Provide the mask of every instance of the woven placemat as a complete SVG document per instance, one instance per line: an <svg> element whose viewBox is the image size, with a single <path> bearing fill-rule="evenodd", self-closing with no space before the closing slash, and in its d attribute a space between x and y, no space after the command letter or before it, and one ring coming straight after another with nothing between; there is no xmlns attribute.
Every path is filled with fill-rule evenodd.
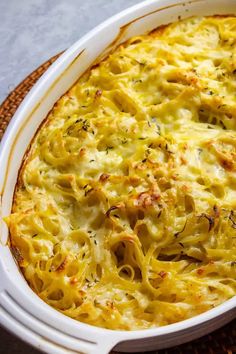
<svg viewBox="0 0 236 354"><path fill-rule="evenodd" d="M236 319L229 324L211 334L189 343L176 347L165 350L161 350L149 353L152 354L236 354ZM40 77L57 58L59 57L60 53L43 64L22 81L7 97L0 107L0 140L8 124L20 103L32 87ZM25 353L29 354L38 352L35 350L22 343L23 349ZM14 354L24 352L19 350L20 343L16 352L8 347L8 353ZM11 345L9 338L10 334L6 336L6 340ZM19 340L14 338L14 344L16 342ZM1 346L5 344L1 341Z"/></svg>
<svg viewBox="0 0 236 354"><path fill-rule="evenodd" d="M0 106L0 141L6 128L13 115L20 104L26 95L32 87L36 82L49 67L62 53L59 53L40 66L21 82L7 97Z"/></svg>

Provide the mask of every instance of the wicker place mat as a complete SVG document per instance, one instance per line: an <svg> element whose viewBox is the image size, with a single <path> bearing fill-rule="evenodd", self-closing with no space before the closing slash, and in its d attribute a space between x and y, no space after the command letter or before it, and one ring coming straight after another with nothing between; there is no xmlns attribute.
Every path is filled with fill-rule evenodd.
<svg viewBox="0 0 236 354"><path fill-rule="evenodd" d="M229 324L211 334L189 343L168 349L151 352L153 354L236 354L236 319ZM0 108L0 140L15 111L25 96L40 77L59 56L61 54L58 54L47 61L38 68L27 77L12 91L1 105ZM22 354L35 354L39 353L37 350L32 348L18 339L13 337L13 336L0 328L0 354Z"/></svg>

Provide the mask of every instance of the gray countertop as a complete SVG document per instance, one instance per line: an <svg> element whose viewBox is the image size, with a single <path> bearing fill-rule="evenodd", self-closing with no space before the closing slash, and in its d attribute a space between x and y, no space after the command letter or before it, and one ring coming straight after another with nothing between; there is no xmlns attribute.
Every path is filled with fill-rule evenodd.
<svg viewBox="0 0 236 354"><path fill-rule="evenodd" d="M88 31L112 15L130 6L139 2L139 0L40 0L0 0L0 102L2 102L11 91L29 74L41 64L54 55L67 48ZM11 334L0 328L0 354L35 354L39 353L36 349L32 348L15 337Z"/></svg>
<svg viewBox="0 0 236 354"><path fill-rule="evenodd" d="M13 90L16 85L41 64L49 58L67 48L88 31L112 15L130 6L140 2L140 0L33 0L0 0L0 103Z"/></svg>

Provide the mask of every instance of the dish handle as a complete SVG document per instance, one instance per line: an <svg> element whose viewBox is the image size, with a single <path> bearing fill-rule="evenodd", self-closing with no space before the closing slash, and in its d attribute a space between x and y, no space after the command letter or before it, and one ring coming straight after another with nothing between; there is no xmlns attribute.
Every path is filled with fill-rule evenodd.
<svg viewBox="0 0 236 354"><path fill-rule="evenodd" d="M15 334L23 340L33 345L44 352L52 354L80 353L83 354L109 354L112 349L122 340L117 332L108 331L108 332L94 331L94 339L92 332L86 339L82 336L78 338L63 331L63 328L58 328L42 320L35 309L32 312L32 307L21 303L18 298L19 294L16 290L10 279L7 276L0 261L0 323L11 332Z"/></svg>
<svg viewBox="0 0 236 354"><path fill-rule="evenodd" d="M110 338L109 339L107 335L101 335L101 337L94 347L89 352L89 354L109 354L112 350L120 341L121 340L117 339L115 335L113 337L113 334L109 334Z"/></svg>

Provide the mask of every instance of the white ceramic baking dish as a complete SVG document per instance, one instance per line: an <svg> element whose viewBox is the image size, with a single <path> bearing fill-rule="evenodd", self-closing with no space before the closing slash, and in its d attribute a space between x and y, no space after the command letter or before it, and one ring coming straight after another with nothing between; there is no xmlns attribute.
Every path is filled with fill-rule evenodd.
<svg viewBox="0 0 236 354"><path fill-rule="evenodd" d="M176 20L194 15L236 14L236 0L195 0L191 1L175 0L149 0L132 7L113 17L96 28L77 42L60 57L41 78L24 100L8 127L1 144L0 155L0 204L1 222L0 267L0 323L19 337L41 350L48 353L83 353L104 354L109 352L112 348L124 352L137 352L168 347L192 340L208 333L228 322L236 316L236 296L218 307L191 319L174 324L154 329L135 331L115 331L99 328L81 323L67 317L52 308L42 301L29 287L18 268L7 245L8 230L1 218L10 213L13 193L19 167L26 150L39 125L57 100L95 60L99 61L112 47L134 35L143 34L163 24L167 24Z"/></svg>

